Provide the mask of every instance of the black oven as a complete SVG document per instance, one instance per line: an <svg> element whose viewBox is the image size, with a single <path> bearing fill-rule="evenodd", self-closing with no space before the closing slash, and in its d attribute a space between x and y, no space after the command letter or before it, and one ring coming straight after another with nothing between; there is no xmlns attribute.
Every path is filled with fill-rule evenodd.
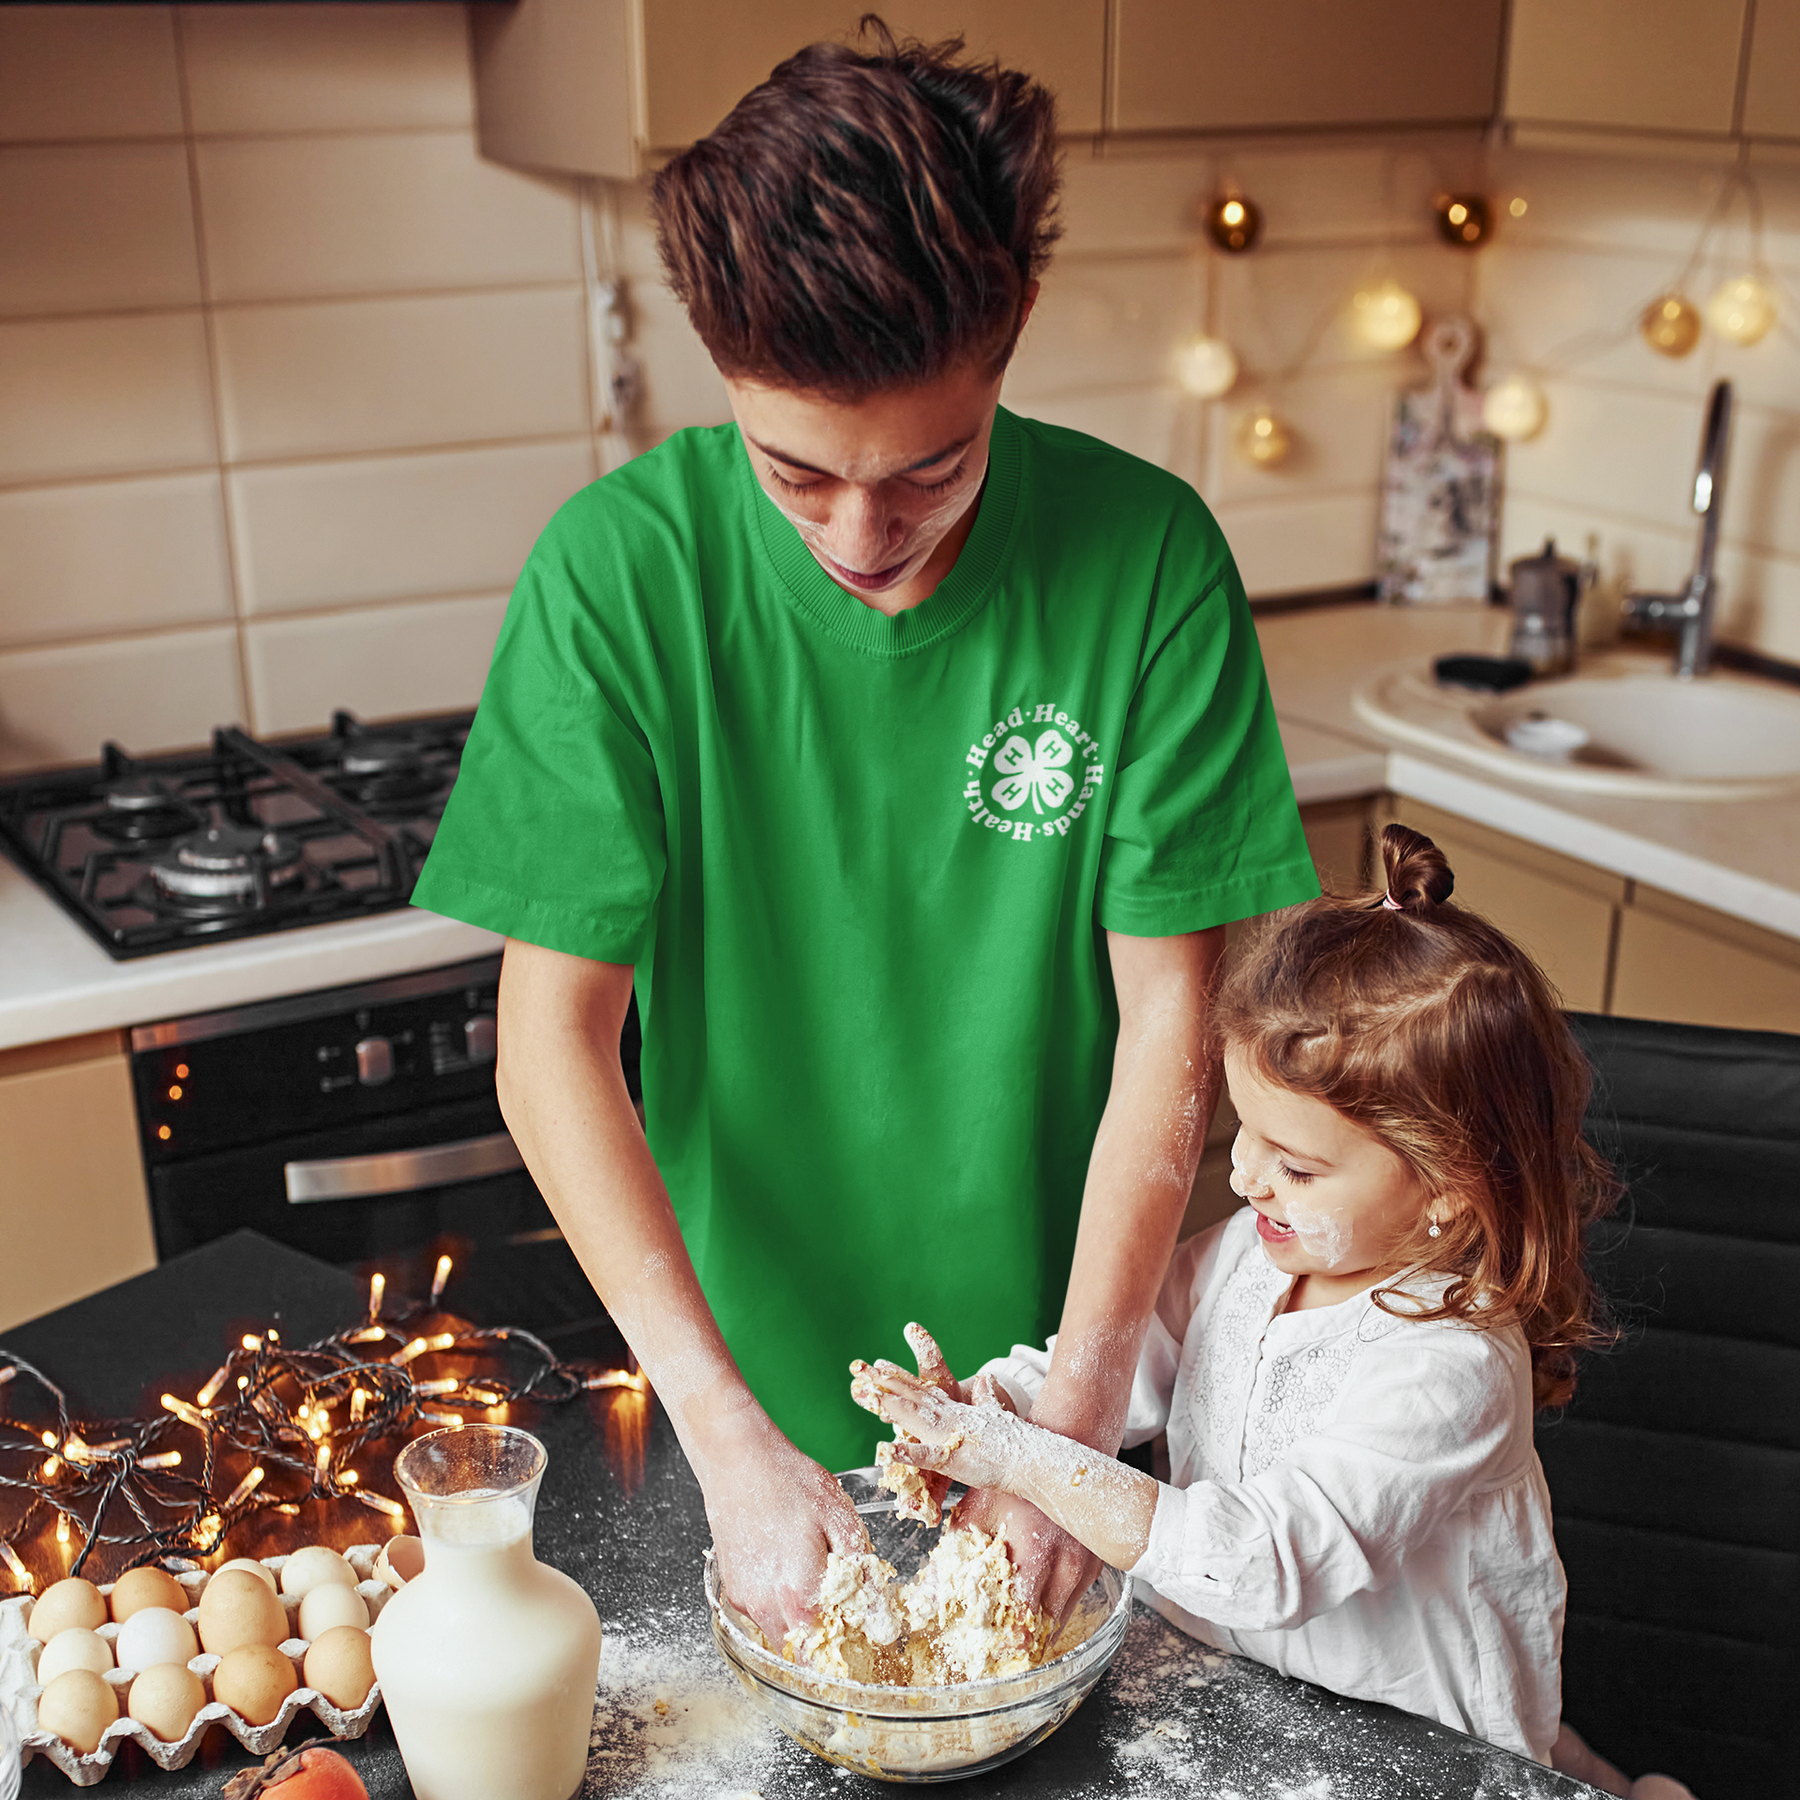
<svg viewBox="0 0 1800 1800"><path fill-rule="evenodd" d="M570 1354L592 1353L588 1336L612 1337L603 1311L525 1169L498 1110L494 1080L499 957L138 1027L132 1034L132 1071L158 1253L163 1259L245 1226L366 1276L381 1271L395 1300L427 1296L438 1256L449 1253L455 1263L443 1304L480 1325L525 1325ZM635 1010L620 1046L634 1099L638 1097Z"/></svg>

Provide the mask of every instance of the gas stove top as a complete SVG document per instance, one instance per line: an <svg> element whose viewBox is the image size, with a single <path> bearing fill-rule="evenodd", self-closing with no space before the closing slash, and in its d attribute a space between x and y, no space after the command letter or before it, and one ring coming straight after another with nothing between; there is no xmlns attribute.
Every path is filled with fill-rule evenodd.
<svg viewBox="0 0 1800 1800"><path fill-rule="evenodd" d="M0 843L116 960L402 907L408 901L454 779L473 714L464 713L369 727L340 711L328 734L263 742L234 727L218 729L208 750L136 759L109 742L98 765L0 781Z"/></svg>

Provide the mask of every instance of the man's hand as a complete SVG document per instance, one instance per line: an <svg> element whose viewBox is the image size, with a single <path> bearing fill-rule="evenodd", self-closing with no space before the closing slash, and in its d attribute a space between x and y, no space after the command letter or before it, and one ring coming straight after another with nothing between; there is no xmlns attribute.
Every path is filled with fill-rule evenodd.
<svg viewBox="0 0 1800 1800"><path fill-rule="evenodd" d="M770 1647L779 1653L787 1630L811 1621L829 1552L867 1552L871 1547L862 1519L831 1474L798 1450L761 1412L744 1422L739 1441L729 1447L713 1444L704 1492L722 1593L760 1628Z"/></svg>

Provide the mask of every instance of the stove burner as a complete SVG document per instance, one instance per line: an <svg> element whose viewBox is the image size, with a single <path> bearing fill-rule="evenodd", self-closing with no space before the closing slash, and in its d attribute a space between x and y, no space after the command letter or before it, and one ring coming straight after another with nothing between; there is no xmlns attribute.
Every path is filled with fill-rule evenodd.
<svg viewBox="0 0 1800 1800"><path fill-rule="evenodd" d="M359 804L379 814L415 803L438 793L445 784L444 774L425 760L418 745L396 738L358 737L350 740L342 751L333 784Z"/></svg>
<svg viewBox="0 0 1800 1800"><path fill-rule="evenodd" d="M148 776L125 779L104 790L105 812L91 820L95 831L111 841L129 844L159 842L202 828L204 816L176 797L162 781Z"/></svg>
<svg viewBox="0 0 1800 1800"><path fill-rule="evenodd" d="M235 824L212 827L179 840L170 852L151 861L150 870L157 889L176 903L229 911L256 904L260 895L304 880L303 850L299 840L278 833Z"/></svg>

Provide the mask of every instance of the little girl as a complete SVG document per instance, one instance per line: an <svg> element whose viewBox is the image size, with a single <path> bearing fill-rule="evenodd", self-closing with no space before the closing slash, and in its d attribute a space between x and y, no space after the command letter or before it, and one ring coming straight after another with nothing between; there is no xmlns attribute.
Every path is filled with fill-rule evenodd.
<svg viewBox="0 0 1800 1800"><path fill-rule="evenodd" d="M1051 1355L1022 1346L961 1388L930 1345L932 1384L883 1362L856 1374L854 1396L903 1434L895 1460L1030 1500L1102 1559L1143 1579L1171 1621L1209 1643L1343 1693L1390 1703L1547 1763L1558 1739L1564 1579L1532 1432L1533 1411L1570 1398L1577 1349L1602 1337L1582 1256L1583 1227L1615 1202L1616 1180L1580 1135L1590 1077L1543 973L1491 924L1446 902L1452 873L1430 840L1395 824L1383 831L1384 891L1363 897L1324 897L1273 916L1236 951L1213 1010L1237 1118L1232 1184L1249 1206L1175 1250L1139 1358L1125 1444L1167 1433L1169 1481L1161 1482L1026 1421ZM1566 1732L1557 1763L1585 1776L1619 1777Z"/></svg>

